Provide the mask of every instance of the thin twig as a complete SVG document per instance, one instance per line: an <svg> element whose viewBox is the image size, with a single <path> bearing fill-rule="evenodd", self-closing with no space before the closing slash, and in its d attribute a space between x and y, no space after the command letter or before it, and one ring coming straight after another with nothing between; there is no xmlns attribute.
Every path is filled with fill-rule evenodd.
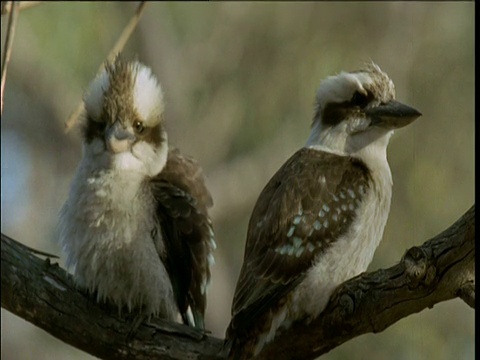
<svg viewBox="0 0 480 360"><path fill-rule="evenodd" d="M18 11L20 11L39 5L44 2L42 1L21 1L18 5ZM12 8L11 3L12 2L6 2L5 1L5 6L2 6L2 10L1 11L1 15L9 14L10 13ZM4 1L2 4L3 5Z"/></svg>
<svg viewBox="0 0 480 360"><path fill-rule="evenodd" d="M107 61L112 61L118 53L122 51L124 47L137 25L145 8L147 1L142 1L138 6L135 13L132 17L129 22L124 29L107 57ZM68 132L74 125L77 121L83 109L83 102L81 100L76 109L70 116L65 123L66 132ZM100 66L97 72L97 76L104 68L104 61Z"/></svg>
<svg viewBox="0 0 480 360"><path fill-rule="evenodd" d="M11 54L12 50L13 40L19 10L18 9L19 1L11 1L11 6L13 10L10 13L8 21L6 38L5 43L5 47L3 57L2 67L1 74L1 82L0 105L0 113L3 113L3 103L7 69Z"/></svg>

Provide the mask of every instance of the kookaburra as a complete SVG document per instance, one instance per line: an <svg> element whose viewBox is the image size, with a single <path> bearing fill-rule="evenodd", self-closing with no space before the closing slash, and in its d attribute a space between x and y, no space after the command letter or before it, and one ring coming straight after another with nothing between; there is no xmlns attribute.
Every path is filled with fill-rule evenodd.
<svg viewBox="0 0 480 360"><path fill-rule="evenodd" d="M233 301L231 322L227 331L227 342L231 345L230 358L248 359L260 352L267 342L271 342L279 331L287 328L295 321L311 321L323 311L333 290L340 284L366 270L382 237L389 211L392 192L392 177L386 154L387 145L394 130L409 124L422 114L416 110L395 100L394 84L376 64L369 64L366 69L329 77L321 83L316 95L316 106L310 135L305 146L288 159L267 184L259 196L249 222L244 259Z"/></svg>
<svg viewBox="0 0 480 360"><path fill-rule="evenodd" d="M215 247L214 235L207 209L212 203L211 196L205 186L202 170L193 159L180 154L177 149L169 149L165 128L163 95L161 87L149 68L137 62L128 62L118 57L115 62L107 63L103 72L94 79L84 97L85 113L82 129L83 141L83 155L70 189L69 197L61 211L59 226L61 243L66 256L66 265L73 269L74 278L79 286L95 294L99 301L106 301L122 309L143 314L143 318L154 316L203 328L206 303L206 291L210 278L210 266L213 260L212 253Z"/></svg>

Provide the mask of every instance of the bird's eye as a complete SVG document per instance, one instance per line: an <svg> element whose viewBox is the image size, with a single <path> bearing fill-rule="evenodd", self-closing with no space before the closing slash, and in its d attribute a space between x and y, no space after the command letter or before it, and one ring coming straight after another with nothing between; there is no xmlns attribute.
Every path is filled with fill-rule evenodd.
<svg viewBox="0 0 480 360"><path fill-rule="evenodd" d="M142 134L145 128L142 122L137 120L133 124L134 131L138 134Z"/></svg>
<svg viewBox="0 0 480 360"><path fill-rule="evenodd" d="M369 101L370 103L370 98L371 98L368 93L362 93L358 91L356 92L355 92L350 102L353 106L357 106L361 108L363 108L368 105Z"/></svg>

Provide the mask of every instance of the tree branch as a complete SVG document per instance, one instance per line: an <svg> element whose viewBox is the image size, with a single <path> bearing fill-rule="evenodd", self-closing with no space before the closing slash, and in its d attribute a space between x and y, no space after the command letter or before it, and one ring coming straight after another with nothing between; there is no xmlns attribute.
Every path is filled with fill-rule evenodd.
<svg viewBox="0 0 480 360"><path fill-rule="evenodd" d="M388 269L363 274L342 284L334 293L325 311L309 324L297 323L280 335L259 354L259 359L312 359L359 335L371 332L380 332L400 319L433 306L437 303L459 297L474 309L475 295L474 283L475 239L475 206L473 205L454 225L421 246L412 248L407 251L400 263ZM48 258L43 260L33 254L32 250L2 234L1 265L2 307L41 328L65 342L103 359L225 359L223 340L208 336L192 328L155 319L140 326L135 338L130 342L126 340L132 321L132 315L118 316L116 309L103 304L97 304L93 297L75 288L71 276Z"/></svg>
<svg viewBox="0 0 480 360"><path fill-rule="evenodd" d="M130 342L126 340L134 315L117 316L119 311L104 304L97 304L94 298L75 287L71 276L56 264L52 264L49 258L43 260L32 254L29 248L2 234L1 239L1 267L2 307L39 327L61 340L88 353L103 359L185 359L189 358L214 360L225 358L221 354L223 341L206 335L191 327L155 319L140 326L134 339Z"/></svg>

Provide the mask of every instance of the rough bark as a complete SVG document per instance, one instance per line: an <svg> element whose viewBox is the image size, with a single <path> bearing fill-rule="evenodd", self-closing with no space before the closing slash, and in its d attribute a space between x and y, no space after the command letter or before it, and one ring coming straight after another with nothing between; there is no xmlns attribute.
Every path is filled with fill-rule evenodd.
<svg viewBox="0 0 480 360"><path fill-rule="evenodd" d="M298 323L278 336L259 355L258 359L313 359L357 336L370 332L380 332L402 318L432 307L437 303L459 297L474 309L475 297L475 242L475 205L447 230L420 246L409 249L398 264L388 269L362 274L344 283L336 290L323 314L308 324ZM43 260L36 255L41 253L25 246L2 234L1 265L2 307L43 329L61 340L100 358L107 359L225 359L226 355L222 340L207 335L185 326L155 319L140 326L133 340L126 340L133 320L132 315L119 316L116 310L103 304L97 304L93 297L75 288L71 276L48 258Z"/></svg>
<svg viewBox="0 0 480 360"><path fill-rule="evenodd" d="M89 295L75 287L72 277L56 264L52 264L49 258L43 260L33 254L31 249L2 234L1 267L2 307L41 328L61 340L88 353L103 359L221 359L225 357L220 354L224 341L206 335L190 327L155 319L139 327L133 340L127 341L134 315L119 315L118 310L103 304L97 304L94 297Z"/></svg>

